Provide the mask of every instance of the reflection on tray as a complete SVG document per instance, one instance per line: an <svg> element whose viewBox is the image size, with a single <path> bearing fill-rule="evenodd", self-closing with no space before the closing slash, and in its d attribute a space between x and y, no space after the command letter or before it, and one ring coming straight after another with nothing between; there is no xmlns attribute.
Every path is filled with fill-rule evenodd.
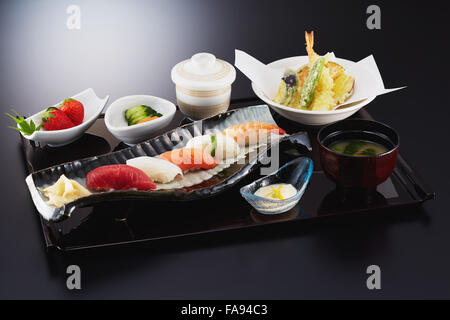
<svg viewBox="0 0 450 320"><path fill-rule="evenodd" d="M165 238L183 235L188 235L221 230L225 227L229 228L244 227L251 224L249 213L250 209L244 199L236 198L232 208L223 204L229 202L230 192L225 192L219 196L202 200L201 203L195 201L182 203L174 202L132 201L117 201L107 202L93 206L77 208L72 212L74 219L69 219L51 226L45 226L51 237L52 244L66 250L73 248L83 248L114 243L120 243L132 241L141 241L150 238L154 239Z"/></svg>
<svg viewBox="0 0 450 320"><path fill-rule="evenodd" d="M111 148L109 144L104 138L91 134L85 133L81 138L72 143L65 146L56 148L45 145L43 146L37 146L27 149L27 159L33 171L35 171L46 168L63 163L107 153L111 151Z"/></svg>
<svg viewBox="0 0 450 320"><path fill-rule="evenodd" d="M114 152L124 149L131 147L122 142L121 142L111 151Z"/></svg>
<svg viewBox="0 0 450 320"><path fill-rule="evenodd" d="M328 193L321 202L318 211L318 215L327 215L331 213L334 214L340 212L347 212L350 210L368 210L386 207L389 206L389 200L393 201L400 196L399 195L391 178L378 186L376 190L365 190L338 188Z"/></svg>
<svg viewBox="0 0 450 320"><path fill-rule="evenodd" d="M304 210L300 208L299 204L297 204L297 205L288 211L284 213L280 214L269 215L267 214L262 214L258 212L254 209L251 210L250 215L253 221L257 223L261 223L280 222L294 220L299 216L305 215Z"/></svg>
<svg viewBox="0 0 450 320"><path fill-rule="evenodd" d="M381 208L387 205L388 203L385 197L380 193L376 191L336 189L335 190L327 194L323 199L320 204L317 212L318 216L329 215L330 213L345 212L351 210L359 210L363 209L368 210L377 208Z"/></svg>

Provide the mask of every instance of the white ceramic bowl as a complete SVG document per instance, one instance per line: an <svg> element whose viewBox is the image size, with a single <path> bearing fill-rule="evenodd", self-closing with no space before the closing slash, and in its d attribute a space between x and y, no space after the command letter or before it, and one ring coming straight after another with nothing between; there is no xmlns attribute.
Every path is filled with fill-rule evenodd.
<svg viewBox="0 0 450 320"><path fill-rule="evenodd" d="M27 139L47 144L54 147L66 145L76 140L82 136L86 130L90 128L101 113L109 98L109 95L102 99L97 96L92 88L89 88L71 97L69 97L82 102L84 109L84 118L83 123L77 126L67 129L51 131L47 131L43 129L36 131L31 135L28 136L21 133ZM40 111L42 112L37 113L32 116L27 118L27 121L32 120L37 126L42 123L42 116L45 110ZM62 101L54 105L55 108L62 103Z"/></svg>
<svg viewBox="0 0 450 320"><path fill-rule="evenodd" d="M170 101L157 97L146 95L133 95L120 98L112 103L108 108L105 114L105 123L108 130L118 139L127 144L131 145L139 143L149 139L156 134L169 125L175 115L176 109L175 105ZM124 114L127 109L139 105L146 105L151 107L164 116L151 121L131 126L128 126Z"/></svg>
<svg viewBox="0 0 450 320"><path fill-rule="evenodd" d="M370 98L344 106L336 110L330 111L313 111L297 109L276 103L269 98L252 82L252 89L259 98L265 102L275 111L284 117L288 119L302 124L311 125L323 125L342 120L349 117L368 104L373 101L375 97ZM290 68L295 70L308 63L308 56L299 56L297 57L286 58L268 64L268 66L275 68ZM356 63L345 59L336 58L334 61L342 66L346 69ZM376 81L382 81L382 79L376 79ZM357 86L358 79L355 79L356 83Z"/></svg>

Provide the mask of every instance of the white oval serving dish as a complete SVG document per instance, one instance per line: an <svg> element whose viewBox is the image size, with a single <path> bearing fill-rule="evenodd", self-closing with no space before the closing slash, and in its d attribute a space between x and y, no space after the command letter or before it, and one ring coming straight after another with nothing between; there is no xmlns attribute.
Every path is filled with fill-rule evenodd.
<svg viewBox="0 0 450 320"><path fill-rule="evenodd" d="M47 131L43 129L36 131L31 135L27 135L21 134L27 139L47 144L53 147L56 147L66 145L76 140L82 136L86 130L90 128L101 113L109 98L109 95L102 99L97 96L92 88L90 88L70 97L81 102L84 108L84 120L80 125L67 129L51 131ZM42 110L42 111L31 116L26 119L27 121L32 120L38 127L42 122L42 115L47 110ZM62 101L52 106L57 108L62 102Z"/></svg>
<svg viewBox="0 0 450 320"><path fill-rule="evenodd" d="M118 139L129 145L133 145L149 139L169 125L175 115L176 107L172 102L158 97L147 95L133 95L120 98L114 101L107 109L105 115L105 123L108 130ZM147 105L163 115L162 117L148 122L129 126L125 118L124 114L127 109L139 105Z"/></svg>
<svg viewBox="0 0 450 320"><path fill-rule="evenodd" d="M374 97L370 98L354 103L340 107L336 110L328 111L312 111L292 108L274 102L268 97L252 82L252 88L255 94L272 108L276 112L288 119L302 124L311 125L323 125L346 119L371 102L376 98ZM278 60L267 65L273 68L289 68L295 70L308 63L308 56L297 56ZM355 62L339 58L332 60L341 65L346 69L355 63ZM368 75L372 77L370 81L382 82L382 79L371 73ZM355 79L355 86L358 86L358 79Z"/></svg>

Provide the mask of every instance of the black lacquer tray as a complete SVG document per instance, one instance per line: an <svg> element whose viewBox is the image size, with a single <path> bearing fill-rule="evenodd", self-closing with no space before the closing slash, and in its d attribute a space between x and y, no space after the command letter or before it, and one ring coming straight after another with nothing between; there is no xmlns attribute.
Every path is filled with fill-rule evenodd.
<svg viewBox="0 0 450 320"><path fill-rule="evenodd" d="M226 230L237 229L316 218L386 209L398 206L415 205L434 198L434 194L400 155L392 177L377 188L377 193L368 201L342 201L342 195L325 176L320 167L315 138L319 128L303 126L273 114L275 121L290 134L303 131L308 132L312 145L312 152L290 141L280 144L280 165L302 155L310 156L314 160L315 169L308 188L297 206L285 214L270 217L259 214L240 196L239 188L259 178L259 170L254 170L225 190L211 197L188 202L141 200L124 200L110 201L72 208L71 215L78 218L65 220L58 223L48 223L39 215L47 249L54 247L64 251L153 240ZM56 165L129 148L128 146L115 139L106 129L103 118L99 118L91 129L79 140L65 147L55 148L37 144L22 138L25 164L28 172L32 173ZM230 109L263 104L260 100L251 98L233 101ZM189 122L178 110L176 115L167 131L171 130ZM361 110L353 118L372 119L368 112Z"/></svg>

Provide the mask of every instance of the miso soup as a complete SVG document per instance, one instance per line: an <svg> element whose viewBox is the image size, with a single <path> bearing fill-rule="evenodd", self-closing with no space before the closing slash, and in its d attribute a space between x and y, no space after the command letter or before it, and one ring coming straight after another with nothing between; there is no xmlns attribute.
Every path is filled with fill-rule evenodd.
<svg viewBox="0 0 450 320"><path fill-rule="evenodd" d="M380 144L368 141L360 140L346 140L342 141L339 141L330 145L329 148L335 152L351 156L362 156L360 157L368 156L368 157L382 154L388 151L387 148Z"/></svg>

